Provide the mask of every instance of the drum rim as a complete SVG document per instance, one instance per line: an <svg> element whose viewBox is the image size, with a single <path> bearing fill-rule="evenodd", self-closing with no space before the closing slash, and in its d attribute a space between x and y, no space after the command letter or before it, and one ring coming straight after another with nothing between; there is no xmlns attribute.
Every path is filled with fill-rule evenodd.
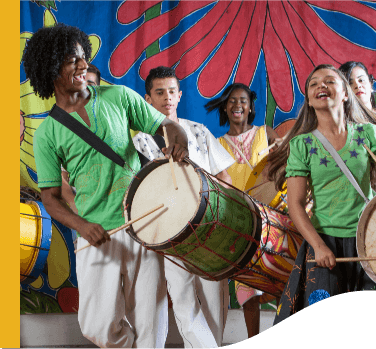
<svg viewBox="0 0 376 349"><path fill-rule="evenodd" d="M39 245L34 247L40 247L46 250L37 250L35 253L36 257L33 257L33 262L29 264L29 265L26 271L27 272L26 276L22 275L20 279L20 283L25 284L29 284L37 280L44 268L46 264L50 248L52 236L52 223L49 215L45 209L42 202L34 201L26 201L25 204L31 205L36 212L37 215L40 216L38 224L40 227L40 232L38 240Z"/></svg>
<svg viewBox="0 0 376 349"><path fill-rule="evenodd" d="M208 189L209 187L205 175L200 171L200 167L190 160L188 162L185 158L183 161L191 165L199 171L195 173L199 173L200 187L200 199L195 212L190 221L186 224L182 230L170 238L175 243L181 243L193 233L192 225L200 224L205 214L208 203L209 194ZM160 166L169 162L169 160L164 158L153 161L151 161L144 165L131 182L125 195L124 203L124 207L126 207L128 221L131 220L131 208L133 199L138 187L151 171L159 167ZM156 251L169 249L173 246L172 242L164 241L160 243L154 244L147 243L138 238L134 231L132 224L127 230L131 238L142 245Z"/></svg>
<svg viewBox="0 0 376 349"><path fill-rule="evenodd" d="M367 257L366 254L365 237L366 239L366 227L368 226L369 214L371 210L375 208L376 204L376 195L366 206L363 211L359 219L357 228L356 237L356 245L358 257ZM376 283L376 272L373 270L369 261L360 261L361 265L368 276Z"/></svg>

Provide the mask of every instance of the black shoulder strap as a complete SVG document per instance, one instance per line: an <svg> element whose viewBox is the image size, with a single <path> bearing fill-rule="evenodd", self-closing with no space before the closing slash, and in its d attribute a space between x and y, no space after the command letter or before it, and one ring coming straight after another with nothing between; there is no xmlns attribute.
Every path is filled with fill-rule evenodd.
<svg viewBox="0 0 376 349"><path fill-rule="evenodd" d="M163 137L161 135L157 134L156 133L153 137L154 140L160 149L164 148L165 147L166 147L165 141Z"/></svg>
<svg viewBox="0 0 376 349"><path fill-rule="evenodd" d="M65 126L91 146L99 152L120 166L124 168L125 163L123 159L116 153L114 152L112 148L96 135L86 127L68 113L59 107L55 104L51 110L49 114L51 117Z"/></svg>

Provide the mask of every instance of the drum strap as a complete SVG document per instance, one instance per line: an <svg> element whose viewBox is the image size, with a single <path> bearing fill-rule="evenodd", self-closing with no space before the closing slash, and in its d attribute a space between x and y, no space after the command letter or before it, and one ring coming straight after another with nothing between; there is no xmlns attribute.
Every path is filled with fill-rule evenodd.
<svg viewBox="0 0 376 349"><path fill-rule="evenodd" d="M124 168L126 164L128 168L133 172L135 172L112 148L95 134L73 117L68 113L59 107L55 104L50 111L49 115L57 121L69 129L79 137L99 152L123 168ZM141 156L146 159L146 163L149 161L144 155L138 152L140 159L142 164L143 160Z"/></svg>
<svg viewBox="0 0 376 349"><path fill-rule="evenodd" d="M316 130L312 131L312 134L317 138L318 138L325 148L332 156L335 161L342 171L346 176L354 187L362 197L367 204L368 204L369 200L365 195L354 177L347 166L339 155L338 153L332 145L327 139L320 131L316 129Z"/></svg>

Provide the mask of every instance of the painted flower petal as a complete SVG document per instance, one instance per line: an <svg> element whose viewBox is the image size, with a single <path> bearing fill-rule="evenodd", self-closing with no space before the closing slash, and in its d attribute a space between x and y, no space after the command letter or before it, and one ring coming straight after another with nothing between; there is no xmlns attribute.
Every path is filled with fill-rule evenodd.
<svg viewBox="0 0 376 349"><path fill-rule="evenodd" d="M268 38L263 43L263 47L266 67L271 91L274 98L278 106L284 111L288 111L292 109L294 98L292 81L289 63L284 48L271 23L269 15L267 16L265 26L264 38Z"/></svg>
<svg viewBox="0 0 376 349"><path fill-rule="evenodd" d="M113 76L118 77L124 76L146 48L165 34L177 26L183 18L212 2L213 1L190 1L186 2L180 2L178 6L172 10L162 15L149 20L122 41L115 50L111 56L109 64L111 73ZM129 50L130 46L134 50Z"/></svg>
<svg viewBox="0 0 376 349"><path fill-rule="evenodd" d="M266 11L267 3L265 0L260 2L256 2L255 12L254 13L251 20L251 24L245 41L237 71L235 78L235 82L240 82L246 85L250 85L254 75L258 61L262 44Z"/></svg>
<svg viewBox="0 0 376 349"><path fill-rule="evenodd" d="M182 58L179 64L176 69L176 74L179 79L182 79L193 73L207 58L217 45L223 38L238 12L241 2L235 1L230 4L225 13L216 24L207 36L198 44L191 50L186 53Z"/></svg>
<svg viewBox="0 0 376 349"><path fill-rule="evenodd" d="M163 2L161 0L157 0L155 1L141 1L137 2L137 6L135 6L135 2L129 1L126 2L121 5L118 10L117 17L118 21L123 24L127 24L132 22L136 20L142 16L148 9L161 2Z"/></svg>
<svg viewBox="0 0 376 349"><path fill-rule="evenodd" d="M339 62L345 62L351 60L360 60L368 67L371 74L376 74L376 66L374 63L375 51L373 50L367 49L352 43L336 33L323 22L317 15L309 5L304 2L291 1L290 4L304 21L306 25L315 38L317 42L321 47L330 48L330 52L333 59ZM376 12L370 9L368 10L374 13Z"/></svg>
<svg viewBox="0 0 376 349"><path fill-rule="evenodd" d="M156 54L142 62L139 73L141 77L145 80L150 70L155 67L161 65L171 67L177 63L184 53L190 50L208 34L221 17L229 5L229 3L227 2L220 1L202 18L191 28L183 34L176 44L161 52Z"/></svg>
<svg viewBox="0 0 376 349"><path fill-rule="evenodd" d="M304 93L305 80L314 67L314 64L305 51L304 51L296 37L292 29L285 11L283 6L281 2L274 2L273 6L269 6L269 11L272 24L277 34L280 38L289 54L291 58L296 74L300 89Z"/></svg>
<svg viewBox="0 0 376 349"><path fill-rule="evenodd" d="M217 94L223 87L229 79L233 70L242 48L250 25L249 14L253 12L255 5L254 1L243 2L235 19L232 24L230 30L219 49L200 74L197 85L199 90L204 97L211 97Z"/></svg>
<svg viewBox="0 0 376 349"><path fill-rule="evenodd" d="M327 64L331 64L335 66L339 65L341 63L336 61L330 56L330 52L326 52L326 50L319 46L315 38L309 30L302 19L298 15L291 6L287 2L284 6L291 25L296 36L300 44L305 52L306 52L313 62L315 66L323 63Z"/></svg>
<svg viewBox="0 0 376 349"><path fill-rule="evenodd" d="M350 1L346 2L345 7L342 2L334 1L308 1L306 2L320 8L343 13L358 19L366 23L370 26L376 31L376 17L374 12L368 6L355 1Z"/></svg>

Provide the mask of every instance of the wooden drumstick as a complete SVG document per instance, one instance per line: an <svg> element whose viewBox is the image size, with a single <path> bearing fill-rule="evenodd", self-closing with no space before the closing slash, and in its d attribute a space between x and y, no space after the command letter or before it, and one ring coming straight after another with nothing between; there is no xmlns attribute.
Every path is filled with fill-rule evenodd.
<svg viewBox="0 0 376 349"><path fill-rule="evenodd" d="M368 152L371 156L376 163L376 157L375 155L369 148L366 144L363 144L364 147Z"/></svg>
<svg viewBox="0 0 376 349"><path fill-rule="evenodd" d="M171 171L173 181L175 188L175 190L178 190L177 182L176 179L173 166L173 160L171 156L170 156L169 160ZM167 149L169 147L169 143L167 135L166 127L164 125L163 127L164 137Z"/></svg>
<svg viewBox="0 0 376 349"><path fill-rule="evenodd" d="M259 156L263 155L263 154L272 148L276 145L277 145L277 142L272 143L271 145L266 148L262 150L258 153ZM282 140L282 141L287 137L288 133L286 133L286 135L281 138Z"/></svg>
<svg viewBox="0 0 376 349"><path fill-rule="evenodd" d="M156 207L152 209L140 216L134 219L119 227L109 231L108 234L111 235L119 231L120 230L129 226L141 219L147 216L161 208L164 207L164 204L161 204ZM88 244L74 251L76 253L88 247L93 246L90 244Z"/></svg>
<svg viewBox="0 0 376 349"><path fill-rule="evenodd" d="M336 258L336 262L350 262L367 261L376 261L376 257L346 257L344 258ZM312 259L311 260L307 260L307 263L316 262L316 260Z"/></svg>

